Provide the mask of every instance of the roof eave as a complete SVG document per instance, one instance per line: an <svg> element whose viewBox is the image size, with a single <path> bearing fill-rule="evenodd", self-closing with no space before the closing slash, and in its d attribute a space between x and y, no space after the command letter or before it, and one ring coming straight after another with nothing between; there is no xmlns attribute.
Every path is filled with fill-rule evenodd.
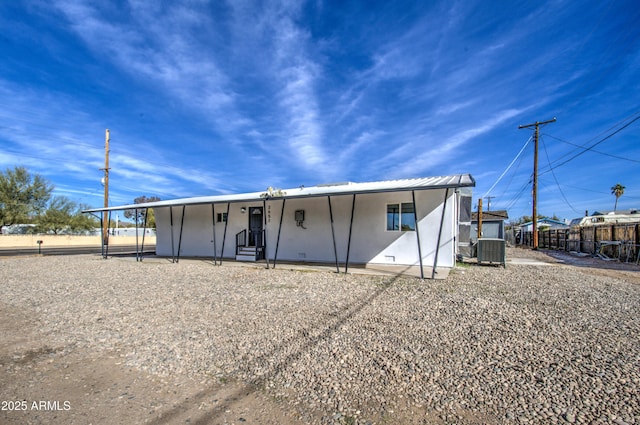
<svg viewBox="0 0 640 425"><path fill-rule="evenodd" d="M328 190L317 192L303 193L266 197L261 192L247 193L245 197L241 197L241 193L236 199L224 199L225 195L219 195L220 200L212 199L215 197L204 197L184 198L167 201L160 201L148 203L133 204L111 207L90 209L82 211L84 213L90 213L152 208L164 208L177 206L223 204L231 203L265 201L283 199L301 199L318 197L351 195L394 192L402 192L420 190L434 190L451 188L474 187L476 183L474 178L469 174L461 174L447 177L458 177L458 181L450 183L419 186L412 186L354 190L338 190L336 191ZM287 189L285 193L297 190L295 189Z"/></svg>

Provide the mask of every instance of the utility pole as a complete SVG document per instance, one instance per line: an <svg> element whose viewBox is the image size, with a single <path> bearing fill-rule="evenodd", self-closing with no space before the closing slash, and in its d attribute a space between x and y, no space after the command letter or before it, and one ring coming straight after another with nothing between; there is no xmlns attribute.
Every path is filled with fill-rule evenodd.
<svg viewBox="0 0 640 425"><path fill-rule="evenodd" d="M109 182L109 150L110 134L109 129L106 129L105 138L105 162L103 183L104 185L104 209L108 208ZM108 234L109 224L108 216L105 210L103 213L103 242L105 246L108 245L109 233Z"/></svg>
<svg viewBox="0 0 640 425"><path fill-rule="evenodd" d="M487 199L487 211L491 211L490 210L491 199L493 199L496 197L494 196L486 196L485 199Z"/></svg>
<svg viewBox="0 0 640 425"><path fill-rule="evenodd" d="M538 156L539 134L539 126L557 121L555 117L553 119L541 122L537 122L525 125L519 125L519 129L535 127L534 140L534 159L533 182L532 198L533 198L532 218L533 246L534 250L538 249L537 217L537 197L538 175Z"/></svg>

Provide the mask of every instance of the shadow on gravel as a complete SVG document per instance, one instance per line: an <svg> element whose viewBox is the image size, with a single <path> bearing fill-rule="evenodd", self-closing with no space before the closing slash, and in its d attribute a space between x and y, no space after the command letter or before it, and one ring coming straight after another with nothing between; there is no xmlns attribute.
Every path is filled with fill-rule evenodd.
<svg viewBox="0 0 640 425"><path fill-rule="evenodd" d="M321 342L330 338L341 327L390 288L402 276L399 274L383 284L374 292L360 302L355 303L338 313L327 323L325 328L318 334L314 335L307 329L302 329L298 334L271 351L263 354L253 361L259 364L266 364L265 360L273 357L278 352L288 345L294 346L301 345L300 349L292 353L269 370L261 377L252 379L245 383L246 387L238 390L227 398L231 405L254 392L260 391L269 379L276 376L292 363L297 361L303 354ZM173 419L177 416L188 410L190 406L198 404L218 386L211 386L207 389L202 391L166 412L162 413L162 416L148 423L156 425L174 423ZM211 424L215 420L225 414L223 410L214 409L203 413L199 418L191 419L189 424L200 425Z"/></svg>

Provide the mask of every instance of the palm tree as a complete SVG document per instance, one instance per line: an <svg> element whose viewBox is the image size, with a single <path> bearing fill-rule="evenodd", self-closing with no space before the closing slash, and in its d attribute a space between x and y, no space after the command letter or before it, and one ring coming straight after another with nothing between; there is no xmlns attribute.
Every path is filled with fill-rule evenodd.
<svg viewBox="0 0 640 425"><path fill-rule="evenodd" d="M624 186L619 183L615 184L617 185L611 187L611 193L615 195L616 199L614 209L615 212L617 209L617 204L619 197L623 195L625 188L625 186Z"/></svg>

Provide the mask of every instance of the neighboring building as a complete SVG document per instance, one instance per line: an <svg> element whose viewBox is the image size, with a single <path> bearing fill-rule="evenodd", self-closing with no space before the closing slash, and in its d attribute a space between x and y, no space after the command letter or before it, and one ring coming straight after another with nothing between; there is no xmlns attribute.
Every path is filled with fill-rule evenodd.
<svg viewBox="0 0 640 425"><path fill-rule="evenodd" d="M30 234L35 233L36 228L36 224L11 224L13 225L8 225L0 227L0 234L5 234L9 235L10 234L14 235L23 234Z"/></svg>
<svg viewBox="0 0 640 425"><path fill-rule="evenodd" d="M506 210L498 210L494 211L483 211L482 216L482 238L490 238L505 239L505 222L508 218L508 214ZM473 212L471 219L471 231L470 238L473 244L478 240L478 212Z"/></svg>
<svg viewBox="0 0 640 425"><path fill-rule="evenodd" d="M363 183L340 183L261 192L188 198L89 210L85 212L100 212L116 210L154 208L156 221L156 253L161 256L231 258L246 260L266 259L270 262L291 261L335 263L337 267L355 264L389 264L431 267L434 274L436 267L454 268L459 244L461 207L471 207L469 188L475 186L475 180L468 174L448 176ZM462 216L470 217L468 211ZM467 220L465 232L469 229Z"/></svg>
<svg viewBox="0 0 640 425"><path fill-rule="evenodd" d="M565 229L571 227L567 223L549 218L545 218L538 219L537 224L537 228L539 231L545 229ZM530 222L524 223L519 226L523 232L533 232L533 223L531 220Z"/></svg>
<svg viewBox="0 0 640 425"><path fill-rule="evenodd" d="M631 210L605 211L602 212L598 211L594 212L591 216L586 216L573 219L570 224L571 227L578 226L585 227L601 225L626 224L640 223L640 210L636 209L629 209Z"/></svg>
<svg viewBox="0 0 640 425"><path fill-rule="evenodd" d="M624 210L620 210L612 211L614 210L606 211L596 211L591 215L593 216L608 215L635 215L640 214L640 209L636 208L631 208L633 209Z"/></svg>
<svg viewBox="0 0 640 425"><path fill-rule="evenodd" d="M143 228L127 227L121 227L117 228L109 228L109 236L136 236L136 233L140 237L144 235L149 236L155 236L155 229L151 228L141 229ZM102 229L95 230L96 235L101 233Z"/></svg>

